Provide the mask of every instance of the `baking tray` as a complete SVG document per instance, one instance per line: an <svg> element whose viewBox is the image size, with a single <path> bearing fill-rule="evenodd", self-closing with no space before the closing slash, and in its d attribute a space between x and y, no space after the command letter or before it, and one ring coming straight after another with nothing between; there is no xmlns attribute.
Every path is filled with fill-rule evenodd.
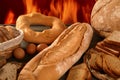
<svg viewBox="0 0 120 80"><path fill-rule="evenodd" d="M96 44L98 42L102 40L102 38L96 33L94 29L93 28L94 32L93 37L90 45L88 49L93 48ZM42 31L46 29L47 29L51 28L43 25L31 25L30 28L36 31ZM27 63L33 56L34 58L34 55L32 56L26 56L24 60L23 60L19 62ZM59 79L60 80L66 80L66 78L69 72L69 70ZM83 57L87 51L86 51L80 59L75 65L80 64L82 61L83 63ZM23 46L24 49L24 46L28 43L24 41L22 41L21 46ZM91 80L99 80L97 79L96 79L93 75L93 79ZM13 61L17 59L11 58L10 61L13 60ZM15 28L15 25L14 24L10 24L10 26L14 26ZM4 26L2 25L7 26L6 24L5 24L0 24L0 25ZM68 24L67 26L69 26Z"/></svg>

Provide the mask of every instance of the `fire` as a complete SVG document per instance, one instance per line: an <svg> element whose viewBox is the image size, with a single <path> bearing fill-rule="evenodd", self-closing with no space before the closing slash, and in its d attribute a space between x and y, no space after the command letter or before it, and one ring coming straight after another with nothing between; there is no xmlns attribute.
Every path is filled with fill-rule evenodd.
<svg viewBox="0 0 120 80"><path fill-rule="evenodd" d="M14 11L9 10L7 15L5 19L5 22L3 23L8 24L13 24L14 22L14 16L15 16L13 12Z"/></svg>
<svg viewBox="0 0 120 80"><path fill-rule="evenodd" d="M64 4L63 17L62 18L63 22L70 24L78 21L77 18L78 7L77 2L74 1L76 0L70 0L66 1L64 0Z"/></svg>
<svg viewBox="0 0 120 80"><path fill-rule="evenodd" d="M25 6L26 9L25 14L36 12L38 12L39 9L38 9L36 1L35 3L34 0L28 0L30 1L26 0L23 0L23 2Z"/></svg>
<svg viewBox="0 0 120 80"><path fill-rule="evenodd" d="M42 0L40 0L40 3L36 2L38 1L32 0L22 0L23 2L25 11L22 13L25 14L36 12L39 12L46 15L53 16L60 18L65 24L71 24L75 22L88 22L89 24L90 20L90 14L93 6L96 0L57 0L45 1L48 2L46 6L46 4L39 5L42 3ZM6 18L5 24L9 24L15 22L16 20L19 15L14 14L11 10L8 13L7 17ZM46 8L41 8L40 6L44 5L43 6L45 5ZM18 16L14 18L14 15L16 16Z"/></svg>
<svg viewBox="0 0 120 80"><path fill-rule="evenodd" d="M52 1L50 5L51 12L50 10L49 15L53 15L58 17L66 24L70 24L74 22L77 22L77 18L78 6L77 2L74 0L58 0L58 3L57 1L55 5L55 1L53 0Z"/></svg>
<svg viewBox="0 0 120 80"><path fill-rule="evenodd" d="M47 15L54 16L60 18L65 24L69 24L75 22L77 22L77 14L78 8L77 10L78 5L77 7L77 2L73 0L58 0L57 2L54 0L52 0L50 4L50 11L48 11ZM39 7L38 9L37 3L32 0L26 1L28 0L23 0L24 4L26 8L26 12L24 13L28 14L26 13L38 12L44 13L46 12L41 12L40 9Z"/></svg>

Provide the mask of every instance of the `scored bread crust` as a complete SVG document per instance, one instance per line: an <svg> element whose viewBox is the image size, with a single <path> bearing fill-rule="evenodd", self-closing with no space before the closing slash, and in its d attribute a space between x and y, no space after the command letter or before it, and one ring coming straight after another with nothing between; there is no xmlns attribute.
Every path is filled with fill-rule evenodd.
<svg viewBox="0 0 120 80"><path fill-rule="evenodd" d="M57 39L47 48L42 51L28 62L22 70L19 75L18 80L57 80L62 76L63 76L66 71L70 68L71 68L73 64L74 64L80 59L83 54L88 48L92 38L93 32L93 31L90 25L86 23L75 23L69 27L64 31L63 31ZM62 51L60 52L52 53L52 48L54 51L54 48L59 51ZM60 47L63 46L65 47L65 49L63 48ZM47 53L47 52L51 51L51 53ZM74 48L72 47L71 46L74 46ZM75 44L78 43L77 45ZM58 47L57 49L55 48ZM67 50L65 51L66 48ZM70 47L70 50L69 48ZM57 53L59 54L56 54ZM54 61L55 60L57 61Z"/></svg>

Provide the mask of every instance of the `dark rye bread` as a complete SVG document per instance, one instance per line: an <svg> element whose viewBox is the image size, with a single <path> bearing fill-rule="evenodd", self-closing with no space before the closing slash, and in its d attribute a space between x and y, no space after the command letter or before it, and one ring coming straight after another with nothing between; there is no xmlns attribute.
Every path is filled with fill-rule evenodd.
<svg viewBox="0 0 120 80"><path fill-rule="evenodd" d="M108 37L104 39L105 42L109 44L115 45L120 47L120 31L113 31Z"/></svg>

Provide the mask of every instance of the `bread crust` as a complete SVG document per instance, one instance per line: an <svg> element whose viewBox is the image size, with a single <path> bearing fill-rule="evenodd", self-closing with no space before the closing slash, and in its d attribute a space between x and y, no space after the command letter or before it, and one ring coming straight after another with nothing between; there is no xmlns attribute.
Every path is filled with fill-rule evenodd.
<svg viewBox="0 0 120 80"><path fill-rule="evenodd" d="M24 40L28 42L39 43L45 43L49 44L53 42L64 29L66 29L66 27L63 22L59 19L55 17L50 16L46 16L40 13L30 13L32 14L28 14L19 16L16 22L16 28L22 30L24 33ZM41 32L35 31L30 28L30 25L43 25L51 27L49 28L51 29L44 30Z"/></svg>
<svg viewBox="0 0 120 80"><path fill-rule="evenodd" d="M90 72L86 64L87 63L83 63L79 64L75 66L72 67L69 72L68 76L66 80L92 80L92 77Z"/></svg>
<svg viewBox="0 0 120 80"><path fill-rule="evenodd" d="M58 80L68 69L80 59L83 54L88 48L92 38L93 32L93 31L90 25L86 23L75 23L69 27L64 31L60 34L60 35L52 44L37 55L28 62L22 70L19 75L18 80L50 80ZM61 46L64 46L64 48L61 48ZM72 47L73 45L74 47L74 48ZM48 52L51 51L50 53ZM55 52L54 50L55 48Z"/></svg>
<svg viewBox="0 0 120 80"><path fill-rule="evenodd" d="M101 36L106 37L110 34L109 33L113 32L115 30L119 30L120 32L120 24L119 26L120 18L120 0L98 0L95 4L92 10L91 15L91 25L98 31Z"/></svg>

